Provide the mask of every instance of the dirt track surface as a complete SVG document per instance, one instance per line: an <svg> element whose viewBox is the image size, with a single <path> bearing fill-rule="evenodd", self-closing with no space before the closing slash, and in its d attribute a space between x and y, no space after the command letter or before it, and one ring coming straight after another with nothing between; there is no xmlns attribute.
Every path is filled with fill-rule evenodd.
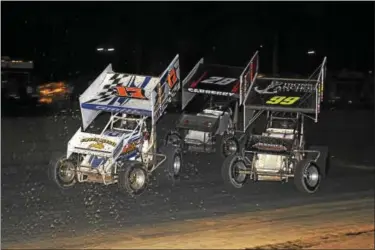
<svg viewBox="0 0 375 250"><path fill-rule="evenodd" d="M144 226L121 230L111 230L110 235L97 235L93 237L79 237L75 239L60 238L52 241L48 240L31 243L21 246L25 248L52 248L58 246L62 248L119 249L147 248L160 249L170 248L179 249L200 249L204 248L219 249L239 249L259 247L266 248L303 248L321 245L325 241L331 244L349 233L374 232L373 214L374 208L374 198L358 199L351 197L346 197L350 201L320 203L289 208L276 209L269 211L247 212L211 218L186 220L177 222L163 223L149 227Z"/></svg>
<svg viewBox="0 0 375 250"><path fill-rule="evenodd" d="M81 184L66 192L62 192L47 179L47 167L52 154L57 152L64 153L67 142L79 126L79 119L64 116L52 117L2 118L2 248L37 246L60 248L64 247L79 248L83 247L108 248L195 248L244 248L296 240L342 231L353 231L369 230L374 227L374 172L372 167L374 163L369 155L361 156L372 138L371 127L373 118L371 113L357 112L353 114L322 114L322 122L310 131L310 142L329 145L334 157L328 178L324 180L319 193L312 195L307 195L297 192L292 184L268 183L260 183L248 185L242 189L230 192L223 186L220 174L221 162L211 155L193 157L185 156L186 171L181 181L174 186L158 177L159 171L155 176L147 193L135 199L119 193L116 186L102 186L98 184ZM160 123L159 139L171 127L172 123L166 121L176 117L171 115Z"/></svg>

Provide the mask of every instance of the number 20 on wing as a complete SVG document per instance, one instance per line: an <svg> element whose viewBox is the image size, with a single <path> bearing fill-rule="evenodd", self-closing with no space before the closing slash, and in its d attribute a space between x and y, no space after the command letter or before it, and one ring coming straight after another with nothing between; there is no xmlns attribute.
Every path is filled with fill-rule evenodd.
<svg viewBox="0 0 375 250"><path fill-rule="evenodd" d="M275 105L292 105L296 103L300 98L301 97L285 96L272 96L268 101L267 99L266 104Z"/></svg>

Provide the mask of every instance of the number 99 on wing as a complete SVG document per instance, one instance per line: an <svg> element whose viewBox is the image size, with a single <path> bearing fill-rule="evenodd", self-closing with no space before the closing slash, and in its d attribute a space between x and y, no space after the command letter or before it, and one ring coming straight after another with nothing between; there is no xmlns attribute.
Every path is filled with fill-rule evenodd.
<svg viewBox="0 0 375 250"><path fill-rule="evenodd" d="M285 96L272 96L268 101L267 99L266 104L277 105L292 105L296 103L300 98L301 97Z"/></svg>

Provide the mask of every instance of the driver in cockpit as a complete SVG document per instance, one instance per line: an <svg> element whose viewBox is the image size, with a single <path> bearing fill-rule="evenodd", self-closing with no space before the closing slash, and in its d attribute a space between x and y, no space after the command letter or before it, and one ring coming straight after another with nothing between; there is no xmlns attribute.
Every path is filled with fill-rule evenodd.
<svg viewBox="0 0 375 250"><path fill-rule="evenodd" d="M136 121L122 120L121 121L121 128L130 130L134 130L137 126L137 122ZM135 116L128 114L122 114L122 118L135 118Z"/></svg>

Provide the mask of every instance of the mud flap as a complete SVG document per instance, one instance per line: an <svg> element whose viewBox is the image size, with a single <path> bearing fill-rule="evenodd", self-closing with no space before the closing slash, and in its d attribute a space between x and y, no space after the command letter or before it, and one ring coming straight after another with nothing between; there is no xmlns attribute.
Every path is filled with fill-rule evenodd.
<svg viewBox="0 0 375 250"><path fill-rule="evenodd" d="M328 174L328 171L330 166L329 161L329 154L328 147L326 146L311 146L307 149L310 150L318 151L320 152L320 156L319 157L316 161L316 164L319 168L321 174L324 179ZM309 160L314 160L316 156L316 154L315 153L311 153L307 156Z"/></svg>

